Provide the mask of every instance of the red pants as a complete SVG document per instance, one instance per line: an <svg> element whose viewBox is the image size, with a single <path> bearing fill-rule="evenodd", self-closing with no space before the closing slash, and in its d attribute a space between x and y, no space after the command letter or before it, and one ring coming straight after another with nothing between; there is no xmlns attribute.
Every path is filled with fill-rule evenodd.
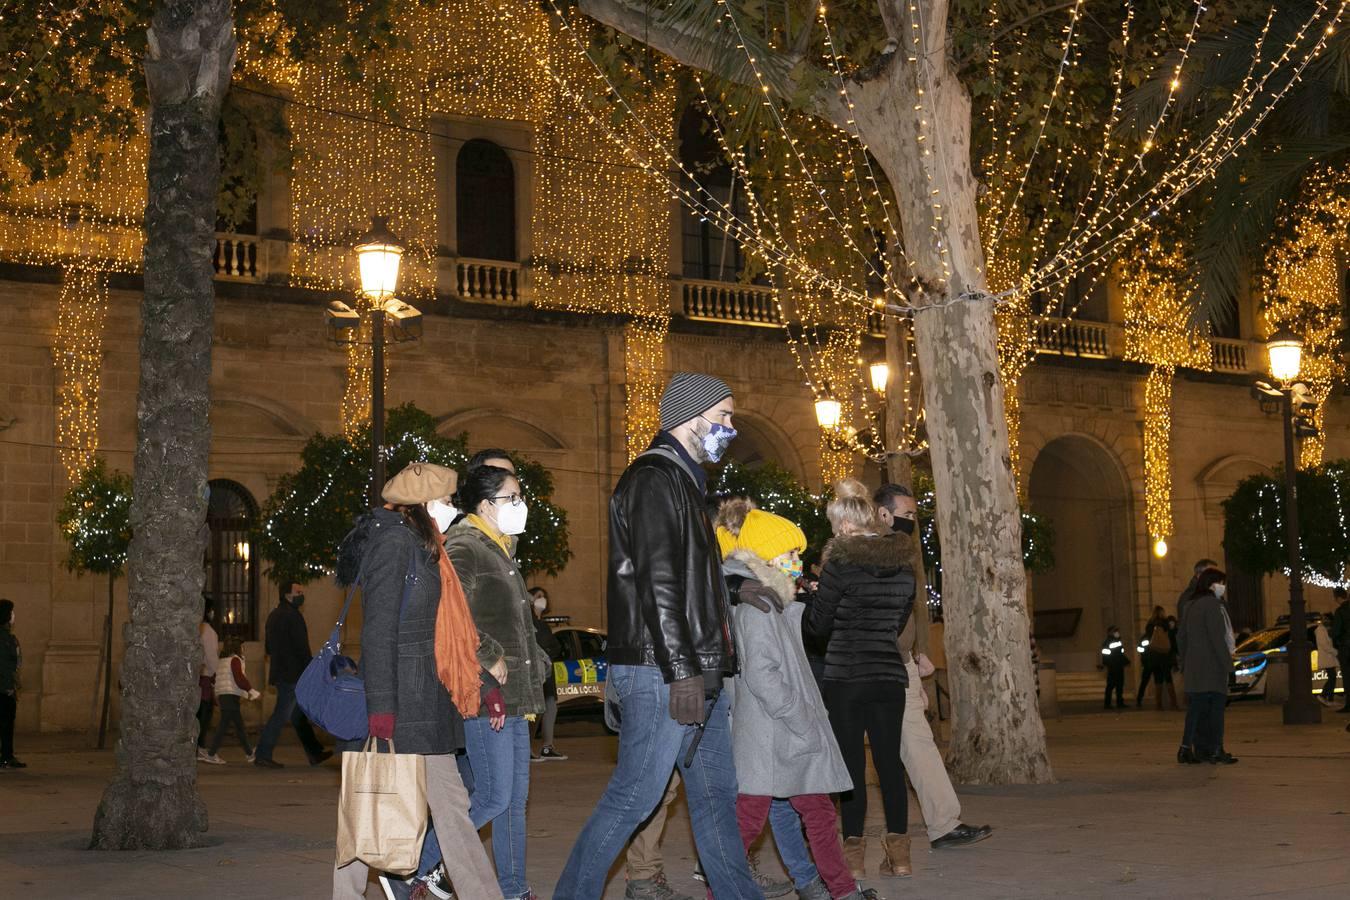
<svg viewBox="0 0 1350 900"><path fill-rule="evenodd" d="M857 887L845 860L839 835L836 810L829 796L825 794L808 794L787 798L804 823L807 842L817 869L833 898L842 898L855 891ZM739 828L744 846L748 849L764 828L773 798L766 796L739 794L737 800L737 815Z"/></svg>

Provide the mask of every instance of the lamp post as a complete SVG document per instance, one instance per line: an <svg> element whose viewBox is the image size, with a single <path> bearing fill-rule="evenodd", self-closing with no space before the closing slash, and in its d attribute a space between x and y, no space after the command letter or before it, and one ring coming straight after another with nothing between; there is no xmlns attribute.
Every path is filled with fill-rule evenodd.
<svg viewBox="0 0 1350 900"><path fill-rule="evenodd" d="M371 506L379 505L385 479L383 450L385 418L384 413L384 354L386 305L395 293L404 245L390 229L386 216L372 216L372 228L358 240L354 248L358 262L362 294L372 302L371 422L372 463Z"/></svg>
<svg viewBox="0 0 1350 900"><path fill-rule="evenodd" d="M1270 375L1279 385L1284 451L1285 528L1289 570L1290 639L1287 653L1289 696L1283 707L1284 724L1318 724L1321 720L1321 711L1312 694L1310 647L1307 634L1306 611L1303 589L1296 475L1294 415L1294 387L1301 365L1302 339L1283 328L1267 340Z"/></svg>

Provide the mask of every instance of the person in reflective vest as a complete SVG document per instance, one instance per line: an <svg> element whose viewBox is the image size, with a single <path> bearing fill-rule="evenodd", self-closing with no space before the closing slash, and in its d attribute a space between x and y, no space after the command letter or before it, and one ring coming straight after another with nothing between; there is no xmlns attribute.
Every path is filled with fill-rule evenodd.
<svg viewBox="0 0 1350 900"><path fill-rule="evenodd" d="M1107 635L1101 646L1098 668L1106 670L1107 678L1104 699L1104 708L1108 709L1112 708L1112 694L1115 693L1115 705L1117 709L1124 709L1123 690L1125 681L1124 672L1129 663L1119 629L1114 624L1108 627Z"/></svg>

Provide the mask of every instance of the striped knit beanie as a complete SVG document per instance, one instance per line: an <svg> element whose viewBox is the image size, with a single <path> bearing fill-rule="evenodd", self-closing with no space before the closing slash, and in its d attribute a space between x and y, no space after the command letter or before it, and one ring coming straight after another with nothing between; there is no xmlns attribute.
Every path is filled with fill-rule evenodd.
<svg viewBox="0 0 1350 900"><path fill-rule="evenodd" d="M698 373L678 372L671 377L660 402L660 428L667 431L697 417L721 401L733 395L732 391L723 381L713 376Z"/></svg>

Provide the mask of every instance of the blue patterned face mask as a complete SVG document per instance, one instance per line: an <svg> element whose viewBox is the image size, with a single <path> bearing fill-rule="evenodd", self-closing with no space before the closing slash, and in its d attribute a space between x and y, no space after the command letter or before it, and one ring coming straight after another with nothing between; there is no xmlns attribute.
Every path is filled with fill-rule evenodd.
<svg viewBox="0 0 1350 900"><path fill-rule="evenodd" d="M780 564L780 569L795 582L803 576L804 569L801 559L795 560L788 560Z"/></svg>
<svg viewBox="0 0 1350 900"><path fill-rule="evenodd" d="M729 445L737 437L738 432L733 428L710 422L710 431L701 437L704 451L710 462L715 463L719 462Z"/></svg>

